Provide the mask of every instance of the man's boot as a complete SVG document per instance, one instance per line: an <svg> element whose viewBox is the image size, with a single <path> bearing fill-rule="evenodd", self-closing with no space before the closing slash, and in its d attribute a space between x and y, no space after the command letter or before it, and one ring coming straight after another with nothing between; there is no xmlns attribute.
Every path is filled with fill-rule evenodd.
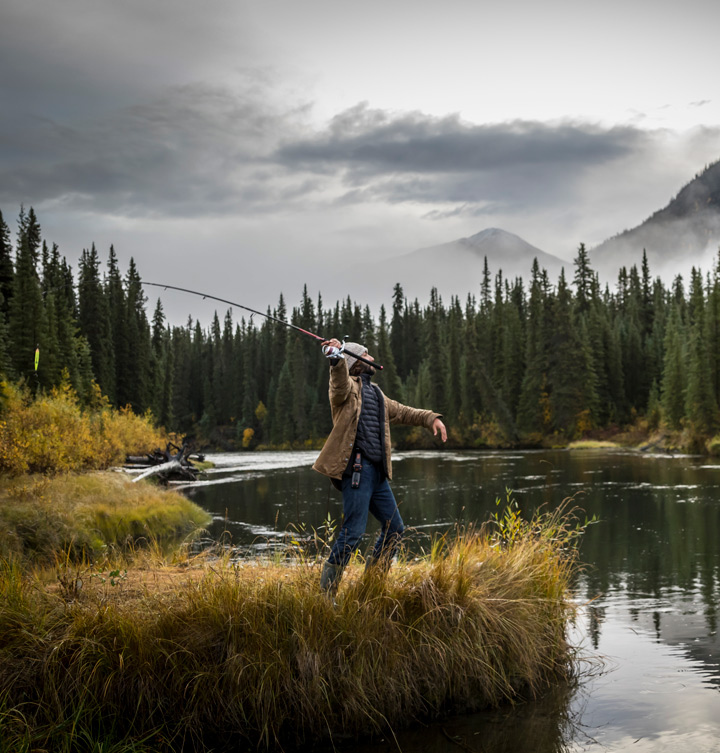
<svg viewBox="0 0 720 753"><path fill-rule="evenodd" d="M337 592L340 581L343 573L344 567L340 565L333 564L329 562L325 562L321 573L320 584L320 589L330 597L334 597Z"/></svg>

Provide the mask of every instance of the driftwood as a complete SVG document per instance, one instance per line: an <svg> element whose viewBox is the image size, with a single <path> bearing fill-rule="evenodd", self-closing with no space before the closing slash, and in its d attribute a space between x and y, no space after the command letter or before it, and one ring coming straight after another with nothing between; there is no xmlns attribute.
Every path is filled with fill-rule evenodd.
<svg viewBox="0 0 720 753"><path fill-rule="evenodd" d="M200 463L204 460L204 456L193 452L191 442L185 439L181 448L169 441L165 450L157 449L143 456L127 456L125 468L137 469L142 468L146 469L132 481L136 482L151 475L157 475L162 483L167 483L171 480L190 481L197 480L199 469L193 464L189 456L194 455Z"/></svg>

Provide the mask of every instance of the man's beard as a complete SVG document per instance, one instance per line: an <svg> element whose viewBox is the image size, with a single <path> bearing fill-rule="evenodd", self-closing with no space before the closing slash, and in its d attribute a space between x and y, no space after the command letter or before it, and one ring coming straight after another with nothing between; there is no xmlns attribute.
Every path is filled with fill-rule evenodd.
<svg viewBox="0 0 720 753"><path fill-rule="evenodd" d="M351 375L358 376L362 374L369 374L370 376L374 375L376 371L375 367L368 363L357 361L356 362L350 371Z"/></svg>

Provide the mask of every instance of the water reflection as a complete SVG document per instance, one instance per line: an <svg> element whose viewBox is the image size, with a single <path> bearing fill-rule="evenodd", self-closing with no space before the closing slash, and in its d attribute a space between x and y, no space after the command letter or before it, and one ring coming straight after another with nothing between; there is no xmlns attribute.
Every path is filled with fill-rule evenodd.
<svg viewBox="0 0 720 753"><path fill-rule="evenodd" d="M457 525L487 520L509 489L527 513L543 504L556 505L569 496L590 515L596 514L602 522L589 528L580 547L585 568L577 579L577 601L584 605L579 612L576 639L589 654L606 656L605 672L584 682L579 691L560 689L546 699L507 712L465 717L449 723L403 734L398 738L403 750L457 750L461 742L471 749L501 751L528 750L528 739L536 740L531 749L544 752L602 747L606 750L720 750L720 653L717 634L720 569L720 466L696 457L589 451L515 452L407 453L395 457L393 487L406 524L415 530L408 542L409 548L424 549L431 534L444 532ZM276 545L290 527L321 528L326 518L340 519L341 496L309 467L316 453L269 453L264 456L223 457L224 464L202 484L186 491L193 499L216 515L213 536L228 530L234 544L250 549Z"/></svg>

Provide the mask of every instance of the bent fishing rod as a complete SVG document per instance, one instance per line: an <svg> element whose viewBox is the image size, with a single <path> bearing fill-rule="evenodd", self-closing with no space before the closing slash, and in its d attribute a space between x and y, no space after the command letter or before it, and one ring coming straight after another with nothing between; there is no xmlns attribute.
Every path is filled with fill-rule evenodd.
<svg viewBox="0 0 720 753"><path fill-rule="evenodd" d="M331 339L319 335L293 324L273 316L232 301L191 289L165 284L150 282L142 282L143 285L178 291L223 303L249 312L254 315L258 315L272 321L293 329L318 341L325 342ZM324 346L323 353L329 358L344 358L344 349L346 336L339 349L331 346ZM374 361L352 354L352 358L372 366L378 370L383 370L383 367Z"/></svg>

